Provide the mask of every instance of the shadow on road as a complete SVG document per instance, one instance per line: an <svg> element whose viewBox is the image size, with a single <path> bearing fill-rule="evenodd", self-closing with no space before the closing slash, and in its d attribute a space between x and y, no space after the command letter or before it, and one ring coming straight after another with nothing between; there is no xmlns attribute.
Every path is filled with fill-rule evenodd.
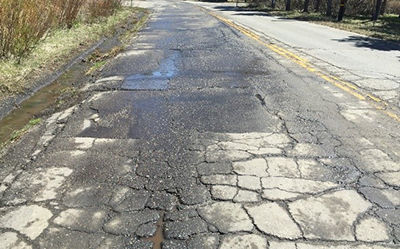
<svg viewBox="0 0 400 249"><path fill-rule="evenodd" d="M216 6L212 8L222 11L241 11L241 8L240 7L230 6Z"/></svg>
<svg viewBox="0 0 400 249"><path fill-rule="evenodd" d="M360 36L349 36L349 37L342 39L333 39L333 40L341 42L345 42L352 43L357 47L363 47L372 49L376 50L387 51L400 51L400 45L380 40L372 38Z"/></svg>
<svg viewBox="0 0 400 249"><path fill-rule="evenodd" d="M355 35L349 36L343 39L331 39L334 41L351 43L356 47L363 47L383 51L400 51L400 44L384 41L377 38L382 38L383 35L397 34L400 30L396 31L398 28L398 21L393 19L392 17L382 17L382 26L371 27L367 25L359 29L374 30L378 33L371 35L377 37L375 38ZM249 6L243 7L245 6L238 7L230 5L222 5L224 4L212 8L221 11L229 11L234 12L233 15L250 16L271 16L276 18L269 20L273 22L286 22L303 21L319 23L320 22L335 22L335 18L329 17L322 15L301 15L297 16L291 12L274 10L267 8L262 9ZM357 21L370 22L369 18L363 17L352 18ZM391 40L391 36L386 39ZM351 20L351 17L347 18Z"/></svg>

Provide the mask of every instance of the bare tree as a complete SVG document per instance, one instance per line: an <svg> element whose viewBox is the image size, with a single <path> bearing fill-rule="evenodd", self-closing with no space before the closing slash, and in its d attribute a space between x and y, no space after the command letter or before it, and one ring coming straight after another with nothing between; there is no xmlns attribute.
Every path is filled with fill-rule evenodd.
<svg viewBox="0 0 400 249"><path fill-rule="evenodd" d="M337 19L339 22L342 21L345 11L345 6L346 0L340 0L340 6L339 4L340 8L338 14L338 19Z"/></svg>
<svg viewBox="0 0 400 249"><path fill-rule="evenodd" d="M286 0L286 4L285 9L286 11L290 11L291 9L291 0Z"/></svg>
<svg viewBox="0 0 400 249"><path fill-rule="evenodd" d="M309 10L309 4L310 0L305 0L304 3L304 7L303 12L307 12L308 13L309 12L308 8Z"/></svg>
<svg viewBox="0 0 400 249"><path fill-rule="evenodd" d="M372 17L372 21L376 21L377 20L379 16L382 3L382 0L376 0L376 3L375 10Z"/></svg>
<svg viewBox="0 0 400 249"><path fill-rule="evenodd" d="M314 5L314 9L317 13L318 12L320 8L321 0L315 0Z"/></svg>
<svg viewBox="0 0 400 249"><path fill-rule="evenodd" d="M386 11L387 4L387 0L383 0L380 12L380 15L384 15Z"/></svg>
<svg viewBox="0 0 400 249"><path fill-rule="evenodd" d="M331 16L332 14L332 0L327 0L327 5L326 14L327 16Z"/></svg>

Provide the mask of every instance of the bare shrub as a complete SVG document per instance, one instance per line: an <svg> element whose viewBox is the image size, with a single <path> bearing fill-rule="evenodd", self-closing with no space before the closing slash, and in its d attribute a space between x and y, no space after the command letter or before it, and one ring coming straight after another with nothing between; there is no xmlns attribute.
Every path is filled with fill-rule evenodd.
<svg viewBox="0 0 400 249"><path fill-rule="evenodd" d="M398 14L400 15L400 0L390 0L392 1L388 1L387 6L388 4L387 9L387 13Z"/></svg>
<svg viewBox="0 0 400 249"><path fill-rule="evenodd" d="M77 18L79 12L84 4L86 0L55 0L54 3L54 9L57 14L58 19L58 23L62 26L67 26L65 27L71 28L74 22Z"/></svg>
<svg viewBox="0 0 400 249"><path fill-rule="evenodd" d="M29 0L0 0L0 57L13 57L20 58L30 50L43 36L52 26L54 20L54 16L52 12L52 7L51 0L39 0L35 1Z"/></svg>
<svg viewBox="0 0 400 249"><path fill-rule="evenodd" d="M90 19L95 19L99 17L104 17L112 15L115 11L116 10L122 6L122 0L88 0L87 5L87 10L89 14Z"/></svg>
<svg viewBox="0 0 400 249"><path fill-rule="evenodd" d="M93 20L99 17L105 17L113 14L122 4L122 0L0 0L0 58L8 57L20 58L30 51L37 42L51 29L55 27L64 27L71 28L81 12L85 12L87 16L83 19ZM82 7L86 7L85 11L82 11Z"/></svg>

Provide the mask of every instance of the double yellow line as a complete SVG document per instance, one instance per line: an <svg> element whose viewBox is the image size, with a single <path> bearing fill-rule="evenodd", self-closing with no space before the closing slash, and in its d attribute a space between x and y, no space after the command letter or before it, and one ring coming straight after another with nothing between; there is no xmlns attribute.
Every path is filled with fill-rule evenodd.
<svg viewBox="0 0 400 249"><path fill-rule="evenodd" d="M361 100L365 100L371 102L375 108L381 111L396 121L400 122L400 116L393 112L388 110L389 104L385 101L377 97L370 93L365 93L362 91L355 85L349 82L344 81L334 76L320 70L315 67L309 62L305 59L275 44L265 42L261 37L250 30L227 19L213 12L203 9L205 11L227 25L234 28L242 33L247 36L255 40L261 44L268 48L274 52L290 60L314 74L335 86L343 90Z"/></svg>

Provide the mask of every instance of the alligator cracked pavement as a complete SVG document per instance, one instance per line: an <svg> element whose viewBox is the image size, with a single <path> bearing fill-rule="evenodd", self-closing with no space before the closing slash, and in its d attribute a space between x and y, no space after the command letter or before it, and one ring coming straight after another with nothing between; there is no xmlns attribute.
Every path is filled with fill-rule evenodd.
<svg viewBox="0 0 400 249"><path fill-rule="evenodd" d="M188 2L158 1L139 2L154 9L148 25L132 41L129 47L110 63L96 82L88 82L84 89L90 97L63 112L53 114L6 151L1 158L0 248L174 248L200 248L339 249L375 249L400 248L400 124L365 102L329 84L277 55Z"/></svg>

